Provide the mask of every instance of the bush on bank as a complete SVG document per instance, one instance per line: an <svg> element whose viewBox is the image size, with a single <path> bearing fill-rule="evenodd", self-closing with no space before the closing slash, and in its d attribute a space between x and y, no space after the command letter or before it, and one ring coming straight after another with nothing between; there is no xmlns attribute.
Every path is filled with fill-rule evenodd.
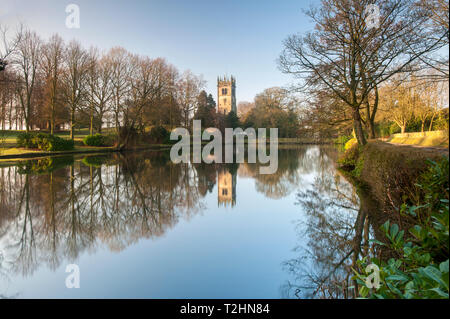
<svg viewBox="0 0 450 319"><path fill-rule="evenodd" d="M358 269L355 278L360 287L359 295L363 297L386 299L387 298L423 299L449 299L449 184L448 180L449 172L449 159L444 157L438 162L428 161L429 166L427 170L421 174L417 180L415 193L405 199L405 203L400 207L400 214L410 216L416 220L416 224L406 232L396 224L392 224L388 221L383 224L382 229L388 243L375 241L377 246L386 246L398 256L385 261L374 257L366 256L358 262ZM367 267L371 264L378 265L380 282L378 288L374 287L368 288L366 282L371 273Z"/></svg>
<svg viewBox="0 0 450 319"><path fill-rule="evenodd" d="M366 298L449 298L449 181L449 159L445 152L434 149L423 149L405 146L397 146L379 142L370 142L364 146L354 145L341 156L338 162L342 170L346 171L361 185L366 188L379 205L371 218L379 219L381 227L376 226L375 233L378 240L373 240L375 246L372 253L358 261L358 266L355 270L355 278L359 288L359 296ZM366 280L374 271L366 267L371 264L377 265L380 271L380 288L367 288ZM385 255L382 251L389 252Z"/></svg>
<svg viewBox="0 0 450 319"><path fill-rule="evenodd" d="M38 149L44 151L65 151L74 149L74 140L67 140L54 135L43 133L31 133L19 133L16 140L18 147L22 147L32 149Z"/></svg>
<svg viewBox="0 0 450 319"><path fill-rule="evenodd" d="M170 142L170 133L165 127L161 126L154 126L150 131L149 135L150 143L157 144L169 144Z"/></svg>
<svg viewBox="0 0 450 319"><path fill-rule="evenodd" d="M98 133L94 135L89 135L84 138L83 141L84 145L89 146L94 146L98 147L107 146L111 146L113 143L113 138L110 136L106 136Z"/></svg>

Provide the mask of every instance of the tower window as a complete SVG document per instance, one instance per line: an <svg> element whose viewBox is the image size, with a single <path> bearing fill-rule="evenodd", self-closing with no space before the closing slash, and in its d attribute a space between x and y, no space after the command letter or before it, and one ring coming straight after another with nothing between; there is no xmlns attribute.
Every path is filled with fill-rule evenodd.
<svg viewBox="0 0 450 319"><path fill-rule="evenodd" d="M222 95L227 95L227 88L222 88Z"/></svg>

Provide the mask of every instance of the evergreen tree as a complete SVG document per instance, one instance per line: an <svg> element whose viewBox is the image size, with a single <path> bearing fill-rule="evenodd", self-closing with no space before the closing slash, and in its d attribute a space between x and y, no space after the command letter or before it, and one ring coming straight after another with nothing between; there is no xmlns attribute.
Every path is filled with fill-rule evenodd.
<svg viewBox="0 0 450 319"><path fill-rule="evenodd" d="M207 95L207 94L203 89L200 93L197 99L198 106L197 111L194 118L202 121L202 128L215 127L215 110L216 104L211 94Z"/></svg>

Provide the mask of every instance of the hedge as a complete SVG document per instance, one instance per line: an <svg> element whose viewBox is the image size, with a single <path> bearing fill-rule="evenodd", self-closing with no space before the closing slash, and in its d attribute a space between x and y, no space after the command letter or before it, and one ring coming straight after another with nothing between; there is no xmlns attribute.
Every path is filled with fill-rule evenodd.
<svg viewBox="0 0 450 319"><path fill-rule="evenodd" d="M38 149L44 151L59 151L74 150L74 140L67 140L54 135L43 133L19 133L16 140L18 147L22 147L32 149Z"/></svg>

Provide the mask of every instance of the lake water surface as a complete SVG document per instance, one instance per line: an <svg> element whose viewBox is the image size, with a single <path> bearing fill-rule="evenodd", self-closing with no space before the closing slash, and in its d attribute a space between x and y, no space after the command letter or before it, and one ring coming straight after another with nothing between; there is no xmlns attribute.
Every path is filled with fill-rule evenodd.
<svg viewBox="0 0 450 319"><path fill-rule="evenodd" d="M313 298L324 292L319 283L348 280L349 261L339 264L351 248L360 202L353 188L335 168L336 151L330 147L306 146L279 150L279 166L276 174L259 176L259 164L173 164L168 157L168 152L140 152L97 156L48 158L17 163L0 163L0 297L16 298ZM80 289L66 288L66 267L70 264L78 265L80 272Z"/></svg>

